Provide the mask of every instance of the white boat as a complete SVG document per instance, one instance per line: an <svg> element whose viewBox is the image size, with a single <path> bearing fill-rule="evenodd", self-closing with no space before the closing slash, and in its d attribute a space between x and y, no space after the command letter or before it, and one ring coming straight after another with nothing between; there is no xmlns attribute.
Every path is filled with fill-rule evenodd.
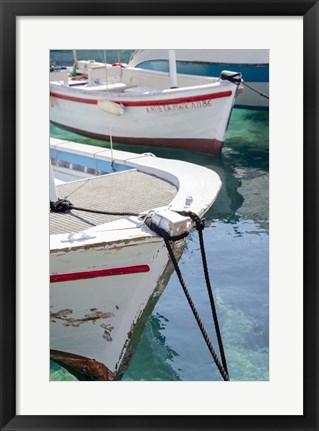
<svg viewBox="0 0 319 431"><path fill-rule="evenodd" d="M173 269L164 240L145 224L145 214L156 224L174 236L189 232L193 223L187 215L180 215L176 211L191 211L201 217L213 204L221 187L220 177L213 171L187 162L158 158L149 153L139 155L55 139L50 140L50 153L56 187L51 181L50 201L56 206L59 199L72 201L73 207L121 213L117 215L91 213L75 209L65 212L50 212L50 349L52 359L62 365L82 380L117 380L121 378L131 360L145 324L156 302L166 286ZM181 255L185 244L185 238L172 243L174 252L177 258ZM137 215L124 216L122 212Z"/></svg>
<svg viewBox="0 0 319 431"><path fill-rule="evenodd" d="M76 66L77 76L70 76L70 71L64 70L50 73L50 119L52 123L76 133L99 139L108 140L113 136L113 142L138 145L174 147L207 153L219 154L222 148L235 97L242 90L240 86L241 76L235 72L224 72L217 78L175 74L172 65L171 74L162 72L150 71L116 64L112 65L90 61L78 61Z"/></svg>
<svg viewBox="0 0 319 431"><path fill-rule="evenodd" d="M222 70L235 70L241 73L244 81L248 85L243 93L238 96L235 103L235 108L254 109L269 109L269 98L264 96L269 96L269 50L264 49L176 49L177 72L187 74L210 76L218 76ZM145 49L134 52L128 64L133 67L139 67L151 70L168 71L168 50L164 49Z"/></svg>

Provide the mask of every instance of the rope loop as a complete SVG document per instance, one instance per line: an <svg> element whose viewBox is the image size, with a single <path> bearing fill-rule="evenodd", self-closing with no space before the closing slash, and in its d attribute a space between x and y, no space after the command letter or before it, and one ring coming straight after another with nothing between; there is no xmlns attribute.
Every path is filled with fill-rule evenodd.
<svg viewBox="0 0 319 431"><path fill-rule="evenodd" d="M191 218L192 220L195 224L195 228L199 231L203 231L205 227L205 220L204 218L200 218L197 214L191 211L175 211L179 214L183 216Z"/></svg>
<svg viewBox="0 0 319 431"><path fill-rule="evenodd" d="M147 216L144 218L144 222L147 227L161 237L166 240L175 242L180 240L183 239L189 235L189 232L186 232L180 235L176 236L171 236L163 229L156 225L151 221L151 217Z"/></svg>
<svg viewBox="0 0 319 431"><path fill-rule="evenodd" d="M66 213L66 212L71 210L73 206L72 207L72 203L68 200L64 199L59 199L55 202L50 201L50 210L53 212L62 213Z"/></svg>

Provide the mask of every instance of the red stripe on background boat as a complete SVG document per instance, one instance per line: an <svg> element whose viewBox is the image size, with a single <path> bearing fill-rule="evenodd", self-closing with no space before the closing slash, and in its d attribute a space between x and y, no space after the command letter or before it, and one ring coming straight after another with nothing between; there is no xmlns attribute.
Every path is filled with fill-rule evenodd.
<svg viewBox="0 0 319 431"><path fill-rule="evenodd" d="M119 101L113 100L114 103L118 103L124 106L128 106L135 107L167 105L195 102L214 99L219 98L228 97L232 95L232 91L225 91L211 94L197 95L199 96L183 97L178 98L163 100L137 101ZM71 96L54 92L55 91L51 91L50 95L56 98L74 102L89 104L97 104L99 100L95 99L89 99Z"/></svg>

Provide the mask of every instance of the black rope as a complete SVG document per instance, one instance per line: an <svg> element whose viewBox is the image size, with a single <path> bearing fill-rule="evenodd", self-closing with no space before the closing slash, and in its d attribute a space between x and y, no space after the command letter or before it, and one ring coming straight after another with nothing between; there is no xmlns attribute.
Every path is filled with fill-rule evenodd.
<svg viewBox="0 0 319 431"><path fill-rule="evenodd" d="M241 74L239 73L233 75L229 75L225 74L222 73L221 75L222 79L227 80L237 85L238 86L241 84L245 85L247 87L261 96L266 98L269 99L269 95L267 95L261 92L245 82L241 77Z"/></svg>
<svg viewBox="0 0 319 431"><path fill-rule="evenodd" d="M145 218L144 223L152 230L163 238L181 285L200 330L216 365L221 375L225 381L229 380L227 365L220 331L218 321L217 314L209 278L207 263L204 247L202 231L205 226L204 220L199 217L196 213L185 211L176 211L181 215L190 217L194 222L199 233L201 248L203 265L207 287L209 295L213 317L217 337L222 360L222 365L220 362L213 347L202 321L184 281L175 256L169 241L176 241L183 238L189 234L187 232L177 237L170 237L167 232L152 223L150 217Z"/></svg>
<svg viewBox="0 0 319 431"><path fill-rule="evenodd" d="M165 243L174 266L174 268L178 277L182 287L191 309L208 348L221 375L225 381L229 381L229 375L220 362L214 349L212 345L208 335L201 320L197 310L193 302L190 294L188 290L184 281L176 259L172 249L170 243L169 239L164 238Z"/></svg>
<svg viewBox="0 0 319 431"><path fill-rule="evenodd" d="M54 202L50 201L50 210L53 212L59 212L64 213L68 211L75 210L91 213L97 214L101 214L115 216L139 216L139 214L138 213L126 212L117 212L105 211L93 209L84 208L75 206L69 201L65 199L58 199L58 201Z"/></svg>
<svg viewBox="0 0 319 431"><path fill-rule="evenodd" d="M205 221L196 214L192 212L186 211L180 211L179 214L190 217L195 223L196 228L198 232L199 237L201 254L202 258L203 267L207 289L210 301L211 308L215 329L219 347L219 349L223 366L228 375L228 370L227 365L226 358L223 345L221 333L219 325L217 313L211 284L209 274L204 243L203 235L203 231L205 227Z"/></svg>
<svg viewBox="0 0 319 431"><path fill-rule="evenodd" d="M267 95L259 91L250 85L248 84L243 80L242 79L242 84L246 86L247 87L261 96L266 98L269 99L269 95Z"/></svg>
<svg viewBox="0 0 319 431"><path fill-rule="evenodd" d="M188 236L189 234L190 233L186 231L186 232L180 235L176 236L171 236L163 229L156 225L151 221L151 217L147 215L144 219L144 223L153 231L163 238L166 239L170 240L174 242L182 239Z"/></svg>

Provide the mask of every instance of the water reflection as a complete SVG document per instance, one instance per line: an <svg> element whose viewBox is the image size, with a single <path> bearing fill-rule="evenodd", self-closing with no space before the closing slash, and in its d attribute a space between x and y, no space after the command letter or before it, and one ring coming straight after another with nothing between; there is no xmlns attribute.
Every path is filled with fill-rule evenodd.
<svg viewBox="0 0 319 431"><path fill-rule="evenodd" d="M149 380L147 381L156 380L172 381L181 380L177 371L173 369L171 364L173 363L178 354L175 350L168 345L166 341L165 331L169 320L164 316L157 313L153 313L146 325L143 335L129 369L124 375L123 380Z"/></svg>

